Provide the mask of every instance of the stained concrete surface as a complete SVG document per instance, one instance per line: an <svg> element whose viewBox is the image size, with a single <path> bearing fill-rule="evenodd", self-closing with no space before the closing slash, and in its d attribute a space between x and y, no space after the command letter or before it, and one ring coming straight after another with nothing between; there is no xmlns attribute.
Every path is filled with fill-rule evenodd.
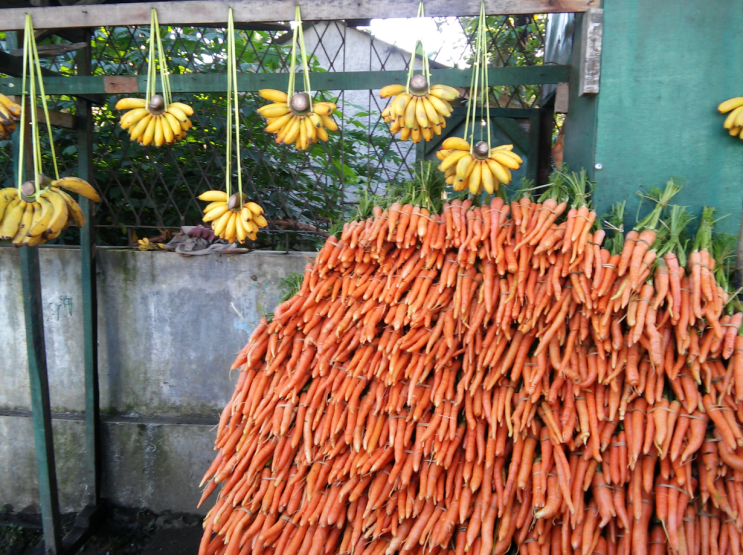
<svg viewBox="0 0 743 555"><path fill-rule="evenodd" d="M200 495L197 485L213 457L214 425L231 394L238 374L229 372L230 365L263 314L272 311L280 297L280 279L290 273L304 271L306 255L257 252L244 255L215 255L187 258L170 253L104 249L98 252L99 359L103 452L103 495L116 504L155 511L193 512ZM62 512L79 511L85 504L83 433L84 386L80 251L76 249L40 248L42 296L52 412L59 413L54 421L55 454ZM0 506L9 506L14 511L38 512L38 486L33 441L18 249L0 248L0 409Z"/></svg>

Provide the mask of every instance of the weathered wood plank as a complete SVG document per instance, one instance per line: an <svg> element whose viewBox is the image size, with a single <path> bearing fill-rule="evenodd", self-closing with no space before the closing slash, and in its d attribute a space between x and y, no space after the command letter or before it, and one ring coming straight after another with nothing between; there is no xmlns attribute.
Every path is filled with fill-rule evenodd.
<svg viewBox="0 0 743 555"><path fill-rule="evenodd" d="M17 8L1 10L3 28L7 30L23 30L26 12L32 15L35 29L92 27L116 25L149 25L151 8L157 8L160 23L166 25L182 25L193 24L204 25L225 24L228 7L232 7L236 23L289 21L294 19L296 1L292 0L191 0L193 1L149 2L34 8ZM336 0L332 2L325 0L304 0L301 6L303 20L321 20L416 17L419 0ZM600 7L600 0L485 0L486 12L490 14L518 14L583 12L592 7ZM426 15L430 17L455 16L477 16L480 10L480 0L426 0Z"/></svg>
<svg viewBox="0 0 743 555"><path fill-rule="evenodd" d="M120 76L45 77L44 82L46 94L86 95L99 94L137 94L146 92L146 76L130 77ZM389 84L406 82L408 72L402 71L370 72L334 72L310 73L313 90L364 90L377 89ZM554 83L568 81L569 66L550 65L546 66L489 68L489 85L496 86ZM184 93L203 92L224 92L226 88L226 74L189 74L185 75L172 75L170 79L172 91ZM285 89L288 84L288 74L268 73L254 74L238 73L237 90L244 92L256 91L264 88ZM471 82L471 70L448 69L431 71L431 83L443 83L457 87L468 87ZM0 94L16 94L20 85L19 79L0 79Z"/></svg>

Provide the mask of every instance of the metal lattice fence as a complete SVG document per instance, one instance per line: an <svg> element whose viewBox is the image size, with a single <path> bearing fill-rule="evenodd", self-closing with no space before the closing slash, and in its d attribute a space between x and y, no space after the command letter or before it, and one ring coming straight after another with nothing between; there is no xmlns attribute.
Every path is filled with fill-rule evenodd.
<svg viewBox="0 0 743 555"><path fill-rule="evenodd" d="M265 207L270 224L255 247L274 248L313 248L333 223L348 215L362 191L382 193L389 184L409 178L416 158L415 145L392 138L380 114L389 101L380 99L377 90L331 90L314 93L317 99L330 100L339 105L339 131L304 153L279 144L263 131L265 123L255 110L265 102L255 93L242 93L239 116L244 188L249 196ZM174 99L195 107L194 126L185 139L167 148L144 147L130 142L127 133L118 126L119 113L113 108L120 95L112 95L94 109L94 181L103 198L96 211L99 242L109 245L128 245L136 236L155 236L162 230L200 223L202 203L195 198L204 190L224 188L226 106L223 93L185 94L174 92ZM339 72L407 70L411 54L348 22L332 21L305 25L305 34L312 72ZM193 27L164 27L163 40L171 74L224 74L226 57L226 38L224 29ZM544 52L544 16L501 16L487 18L488 42L492 66L541 65ZM149 27L103 27L95 30L92 39L92 74L99 75L137 76L146 74ZM288 25L278 24L239 29L236 44L239 73L279 73L289 71L291 39ZM475 18L442 18L433 20L445 46L429 53L432 68L469 67L475 28ZM492 96L497 107L533 108L539 104L539 85L493 87ZM62 175L75 175L77 162L75 132L55 127L54 138ZM48 68L63 75L76 74L75 52L44 60ZM0 182L10 181L11 149L0 142ZM75 114L74 98L54 96L51 108ZM70 229L59 239L66 243L77 243L77 230ZM41 39L39 44L69 42L54 35Z"/></svg>

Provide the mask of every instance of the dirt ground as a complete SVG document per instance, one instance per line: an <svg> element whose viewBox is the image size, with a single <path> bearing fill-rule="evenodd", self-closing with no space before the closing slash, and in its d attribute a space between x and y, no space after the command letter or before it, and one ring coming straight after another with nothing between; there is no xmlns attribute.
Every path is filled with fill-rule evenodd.
<svg viewBox="0 0 743 555"><path fill-rule="evenodd" d="M83 546L77 555L196 555L201 535L201 518L197 515L164 513L157 515L150 511L114 507L110 509L106 522ZM0 520L0 555L41 555L42 551L39 544L42 534L39 515L22 515L2 514ZM75 515L64 515L63 526L66 532L72 527Z"/></svg>

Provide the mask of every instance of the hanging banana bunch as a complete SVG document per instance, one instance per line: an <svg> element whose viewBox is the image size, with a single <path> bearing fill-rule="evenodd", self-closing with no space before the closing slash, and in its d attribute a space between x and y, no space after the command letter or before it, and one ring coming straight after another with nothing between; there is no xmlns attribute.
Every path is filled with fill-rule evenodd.
<svg viewBox="0 0 743 555"><path fill-rule="evenodd" d="M16 129L16 123L20 116L21 112L21 106L16 103L6 96L0 93L0 140L4 140L8 138L12 132Z"/></svg>
<svg viewBox="0 0 743 555"><path fill-rule="evenodd" d="M332 116L333 111L337 109L337 105L331 102L313 102L312 98L306 52L301 21L300 9L297 5L294 24L288 92L271 89L263 89L258 92L261 97L273 102L258 109L258 113L267 119L266 132L276 134L276 143L293 144L300 150L306 150L309 146L318 142L328 140L328 131L336 131L338 127ZM296 62L296 51L297 41L300 45L304 78L304 92L295 92Z"/></svg>
<svg viewBox="0 0 743 555"><path fill-rule="evenodd" d="M209 203L204 209L203 221L207 223L211 222L213 231L215 235L232 243L236 241L243 243L248 239L255 242L259 228L266 227L267 223L261 207L254 202L249 202L242 190L242 177L240 153L240 133L237 86L237 70L235 46L233 10L229 7L228 24L227 63L227 133L225 167L226 183L226 191L211 190L201 194L198 199ZM231 189L232 173L232 137L233 119L235 132L236 168L238 179L238 191L232 195Z"/></svg>
<svg viewBox="0 0 743 555"><path fill-rule="evenodd" d="M739 136L739 138L743 139L743 97L735 97L722 102L718 107L720 114L729 113L725 120L723 127L728 130L731 136Z"/></svg>
<svg viewBox="0 0 743 555"><path fill-rule="evenodd" d="M115 106L117 110L129 110L121 116L120 124L123 129L128 130L131 140L136 141L145 146L152 144L158 147L172 143L185 137L186 132L193 125L189 117L194 114L194 110L186 104L172 101L168 72L161 39L156 9L151 9L151 32L149 44L148 76L146 98L124 98L119 100ZM158 50L160 73L163 91L162 95L156 93L155 45Z"/></svg>
<svg viewBox="0 0 743 555"><path fill-rule="evenodd" d="M85 226L85 218L79 205L65 190L76 193L96 202L100 202L100 196L90 184L77 177L59 178L48 109L31 17L27 13L24 37L22 100L18 114L20 122L20 146L17 172L18 186L0 189L0 239L10 241L17 246L35 246L56 238L72 223L80 227ZM46 120L50 147L56 179L52 180L41 173L41 152L39 132L40 125L36 113L36 89L38 85ZM27 139L32 141L34 181L23 181L24 165L24 143ZM27 80L31 109L31 137L26 137L26 102Z"/></svg>
<svg viewBox="0 0 743 555"><path fill-rule="evenodd" d="M451 115L452 109L450 102L459 98L459 92L454 88L443 84L430 85L430 77L429 61L420 38L414 46L409 64L407 85L394 84L383 87L379 95L384 99L393 97L389 105L381 112L393 135L400 133L400 139L406 141L410 139L416 144L423 140L430 141L434 135L440 135L442 129L446 127L445 119ZM414 75L416 53L419 43L421 48L422 73ZM424 17L423 2L419 4L417 17Z"/></svg>
<svg viewBox="0 0 743 555"><path fill-rule="evenodd" d="M501 183L505 185L511 182L511 170L517 170L524 161L513 151L513 145L503 145L491 148L489 102L489 91L487 67L487 53L484 3L482 1L475 44L476 53L465 122L464 138L449 137L442 144L442 149L436 154L441 163L437 168L445 174L446 183L452 185L455 191L463 191L468 189L471 194L478 195L484 190L488 194L494 194ZM478 87L481 107L486 117L480 121L480 141L475 143L474 134ZM487 129L487 134L484 138L483 129Z"/></svg>

